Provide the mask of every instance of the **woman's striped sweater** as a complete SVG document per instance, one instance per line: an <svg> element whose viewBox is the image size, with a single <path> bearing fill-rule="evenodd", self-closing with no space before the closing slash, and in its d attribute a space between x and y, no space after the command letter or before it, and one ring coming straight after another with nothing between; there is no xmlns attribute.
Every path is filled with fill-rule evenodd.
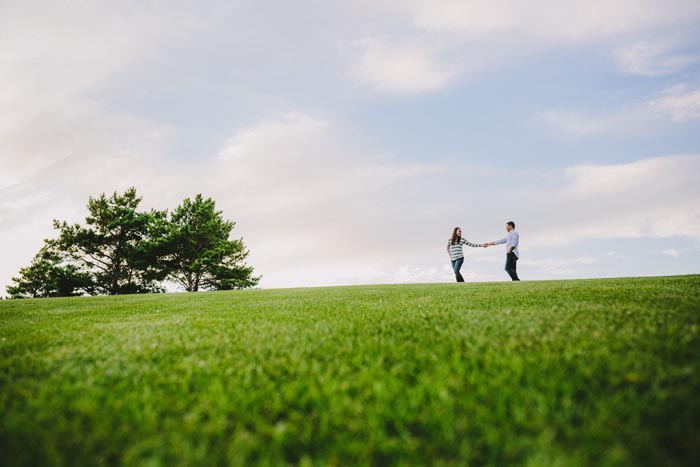
<svg viewBox="0 0 700 467"><path fill-rule="evenodd" d="M460 237L456 244L452 244L451 240L452 239L448 240L447 251L452 261L464 257L462 245L466 245L472 247L483 247L483 244L475 244L461 238Z"/></svg>

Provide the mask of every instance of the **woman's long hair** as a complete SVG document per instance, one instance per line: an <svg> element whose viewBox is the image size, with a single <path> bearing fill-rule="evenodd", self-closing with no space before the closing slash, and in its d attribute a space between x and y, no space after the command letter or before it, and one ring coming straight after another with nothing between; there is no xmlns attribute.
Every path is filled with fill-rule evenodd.
<svg viewBox="0 0 700 467"><path fill-rule="evenodd" d="M457 235L457 230L461 229L459 228L461 227L455 227L452 234L451 239L451 244L453 245L458 243L458 242L461 238L461 236Z"/></svg>

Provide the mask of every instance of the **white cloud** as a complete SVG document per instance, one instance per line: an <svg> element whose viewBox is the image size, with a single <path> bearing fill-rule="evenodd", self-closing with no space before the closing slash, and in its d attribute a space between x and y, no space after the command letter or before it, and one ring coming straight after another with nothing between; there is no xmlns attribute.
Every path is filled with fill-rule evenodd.
<svg viewBox="0 0 700 467"><path fill-rule="evenodd" d="M547 211L560 213L566 218L562 223L561 233L540 231L540 241L547 243L567 243L583 239L644 238L665 238L677 236L688 236L687 226L700 221L700 206L696 201L700 196L700 187L693 181L700 168L700 155L686 155L643 159L632 163L611 165L584 165L568 168L550 175L562 182L550 199L538 204L539 210L533 208L531 217L542 218ZM564 214L567 205L570 209L571 217ZM546 190L552 190L551 186L545 184ZM539 196L545 197L544 191Z"/></svg>
<svg viewBox="0 0 700 467"><path fill-rule="evenodd" d="M269 12L243 3L213 2L203 3L154 1L146 4L110 1L87 3L71 0L58 4L32 0L4 2L0 23L3 60L0 64L0 85L9 90L0 97L16 102L38 90L59 89L73 94L87 90L97 94L106 84L127 76L130 67L141 66L145 74L183 52L199 51L212 55L212 68L240 77L254 66L272 75L281 71L299 73L298 67L313 68L320 83L334 73L348 72L352 80L379 92L416 93L436 91L474 74L506 67L556 48L596 44L615 51L622 69L651 74L676 70L689 58L676 50L693 43L686 31L695 29L700 9L695 1L669 1L660 9L657 2L648 0L588 1L549 1L374 0L337 1L327 5L278 4ZM659 41L669 45L662 51L654 49ZM37 107L23 106L23 112L37 112ZM42 105L51 106L49 95ZM674 42L667 40L672 30ZM271 27L275 34L264 33Z"/></svg>
<svg viewBox="0 0 700 467"><path fill-rule="evenodd" d="M22 212L43 213L50 217L57 207L54 198L57 192L69 198L64 199L66 205L72 205L86 193L102 190L107 180L112 187L125 187L145 180L146 174L164 162L159 158L170 139L170 131L130 116L110 116L102 114L91 106L79 105L76 100L75 105L46 112L11 132L0 132L0 153L4 154L2 172L0 176L0 192L6 201L0 204L0 222L10 224L23 222Z"/></svg>
<svg viewBox="0 0 700 467"><path fill-rule="evenodd" d="M539 116L542 122L569 135L580 137L595 135L613 132L632 133L647 130L653 125L664 124L671 121L680 123L700 119L700 89L693 89L687 84L679 84L666 89L646 101L628 108L608 113L593 114L579 113L568 111L545 111Z"/></svg>
<svg viewBox="0 0 700 467"><path fill-rule="evenodd" d="M520 269L526 268L531 271L535 270L540 273L559 276L570 276L576 272L576 266L583 265L591 265L596 263L600 260L596 257L586 256L574 258L557 258L523 259L517 262Z"/></svg>
<svg viewBox="0 0 700 467"><path fill-rule="evenodd" d="M0 63L0 85L5 91L0 96L0 106L12 106L13 118L2 121L4 125L14 122L18 124L46 111L72 104L64 101L91 92L97 92L112 79L134 65L141 65L150 60L157 60L159 54L179 45L197 31L198 24L193 20L192 12L197 11L200 19L205 19L209 13L207 9L161 1L150 2L147 6L126 2L86 2L71 0L58 3L32 0L3 2L0 18L0 49L3 59Z"/></svg>
<svg viewBox="0 0 700 467"><path fill-rule="evenodd" d="M541 0L524 2L515 0L494 1L478 0L417 0L402 2L390 1L369 3L367 14L381 20L372 9L377 3L383 5L382 14L386 15L384 29L394 32L381 40L365 38L380 36L380 31L364 36L365 52L355 63L351 74L361 82L373 84L380 91L414 93L435 91L461 79L520 63L527 58L544 54L555 49L594 45L613 52L613 57L622 72L654 76L678 72L696 60L693 56L679 50L694 45L693 31L700 16L700 4L694 1L680 0L668 2L660 9L658 2L651 0L585 1L567 1Z"/></svg>
<svg viewBox="0 0 700 467"><path fill-rule="evenodd" d="M658 112L659 115L665 115L671 118L675 121L682 122L692 120L700 119L700 89L688 89L687 85L681 84L672 87L664 91L660 97L650 102L650 107Z"/></svg>
<svg viewBox="0 0 700 467"><path fill-rule="evenodd" d="M376 39L366 39L357 43L362 52L361 57L354 67L353 74L362 81L366 82L374 88L380 91L407 93L433 91L446 85L450 80L453 73L431 56L431 52L427 46L422 45L400 46L391 45Z"/></svg>
<svg viewBox="0 0 700 467"><path fill-rule="evenodd" d="M375 272L365 274L366 281L376 277L387 279L395 257L415 239L413 233L406 236L399 233L419 221L416 215L425 211L431 200L423 200L415 188L421 177L430 176L442 168L418 164L400 164L389 156L364 151L354 143L337 122L301 114L278 114L253 126L237 131L221 152L209 178L210 188L222 205L240 224L252 251L251 262L264 266L277 264L280 271L288 270L290 264L299 265L300 270L294 273L268 271L265 278L268 284L286 284L292 277L314 283L338 283L339 277L329 277L329 265L342 264L344 272L370 264ZM318 266L317 275L312 278L306 276L312 265Z"/></svg>
<svg viewBox="0 0 700 467"><path fill-rule="evenodd" d="M531 36L551 40L588 41L611 35L634 32L653 27L665 26L686 22L700 14L700 7L693 1L670 1L660 8L657 2L650 0L619 0L612 2L601 0L572 0L564 2L553 0L541 0L524 2L515 0L490 1L484 0L463 1L459 0L414 0L415 23L420 29L439 32L448 31L480 37L493 34L510 34L522 37Z"/></svg>
<svg viewBox="0 0 700 467"><path fill-rule="evenodd" d="M0 220L17 219L13 212L42 209L58 189L62 194L92 192L103 187L106 179L115 187L139 182L141 173L149 171L144 167L165 163L160 158L173 136L172 128L129 113L105 109L97 97L127 71L157 60L160 55L178 46L199 27L192 17L194 6L155 1L145 6L123 2L40 2L29 0L18 2L4 2L0 16L0 87L4 92L0 94L0 154L2 165L0 176L0 190L12 196L13 202L0 207ZM202 20L210 14L205 8L195 8Z"/></svg>
<svg viewBox="0 0 700 467"><path fill-rule="evenodd" d="M670 41L657 40L653 41L643 41L619 47L613 54L619 71L629 74L634 74L646 76L658 76L676 73L698 61L698 57L690 54L675 52L679 47L677 43Z"/></svg>
<svg viewBox="0 0 700 467"><path fill-rule="evenodd" d="M672 249L667 249L662 251L661 253L665 255L670 256L674 258L678 258L681 254L681 251L677 249Z"/></svg>

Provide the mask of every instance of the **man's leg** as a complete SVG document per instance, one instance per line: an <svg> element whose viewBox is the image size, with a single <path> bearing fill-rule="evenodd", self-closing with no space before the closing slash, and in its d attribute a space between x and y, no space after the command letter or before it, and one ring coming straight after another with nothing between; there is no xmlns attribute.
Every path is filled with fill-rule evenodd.
<svg viewBox="0 0 700 467"><path fill-rule="evenodd" d="M516 263L518 258L514 253L507 253L507 257L505 269L513 281L518 281L520 280L517 275L516 269L517 267Z"/></svg>

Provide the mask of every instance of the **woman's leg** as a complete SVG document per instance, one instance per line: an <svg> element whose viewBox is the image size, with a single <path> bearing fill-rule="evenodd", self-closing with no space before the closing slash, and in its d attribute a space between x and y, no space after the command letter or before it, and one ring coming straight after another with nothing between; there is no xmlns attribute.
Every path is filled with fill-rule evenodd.
<svg viewBox="0 0 700 467"><path fill-rule="evenodd" d="M456 259L458 260L453 261L453 267L455 274L457 283L458 282L464 282L464 278L461 274L460 270L462 266L464 261L464 257L460 258Z"/></svg>

